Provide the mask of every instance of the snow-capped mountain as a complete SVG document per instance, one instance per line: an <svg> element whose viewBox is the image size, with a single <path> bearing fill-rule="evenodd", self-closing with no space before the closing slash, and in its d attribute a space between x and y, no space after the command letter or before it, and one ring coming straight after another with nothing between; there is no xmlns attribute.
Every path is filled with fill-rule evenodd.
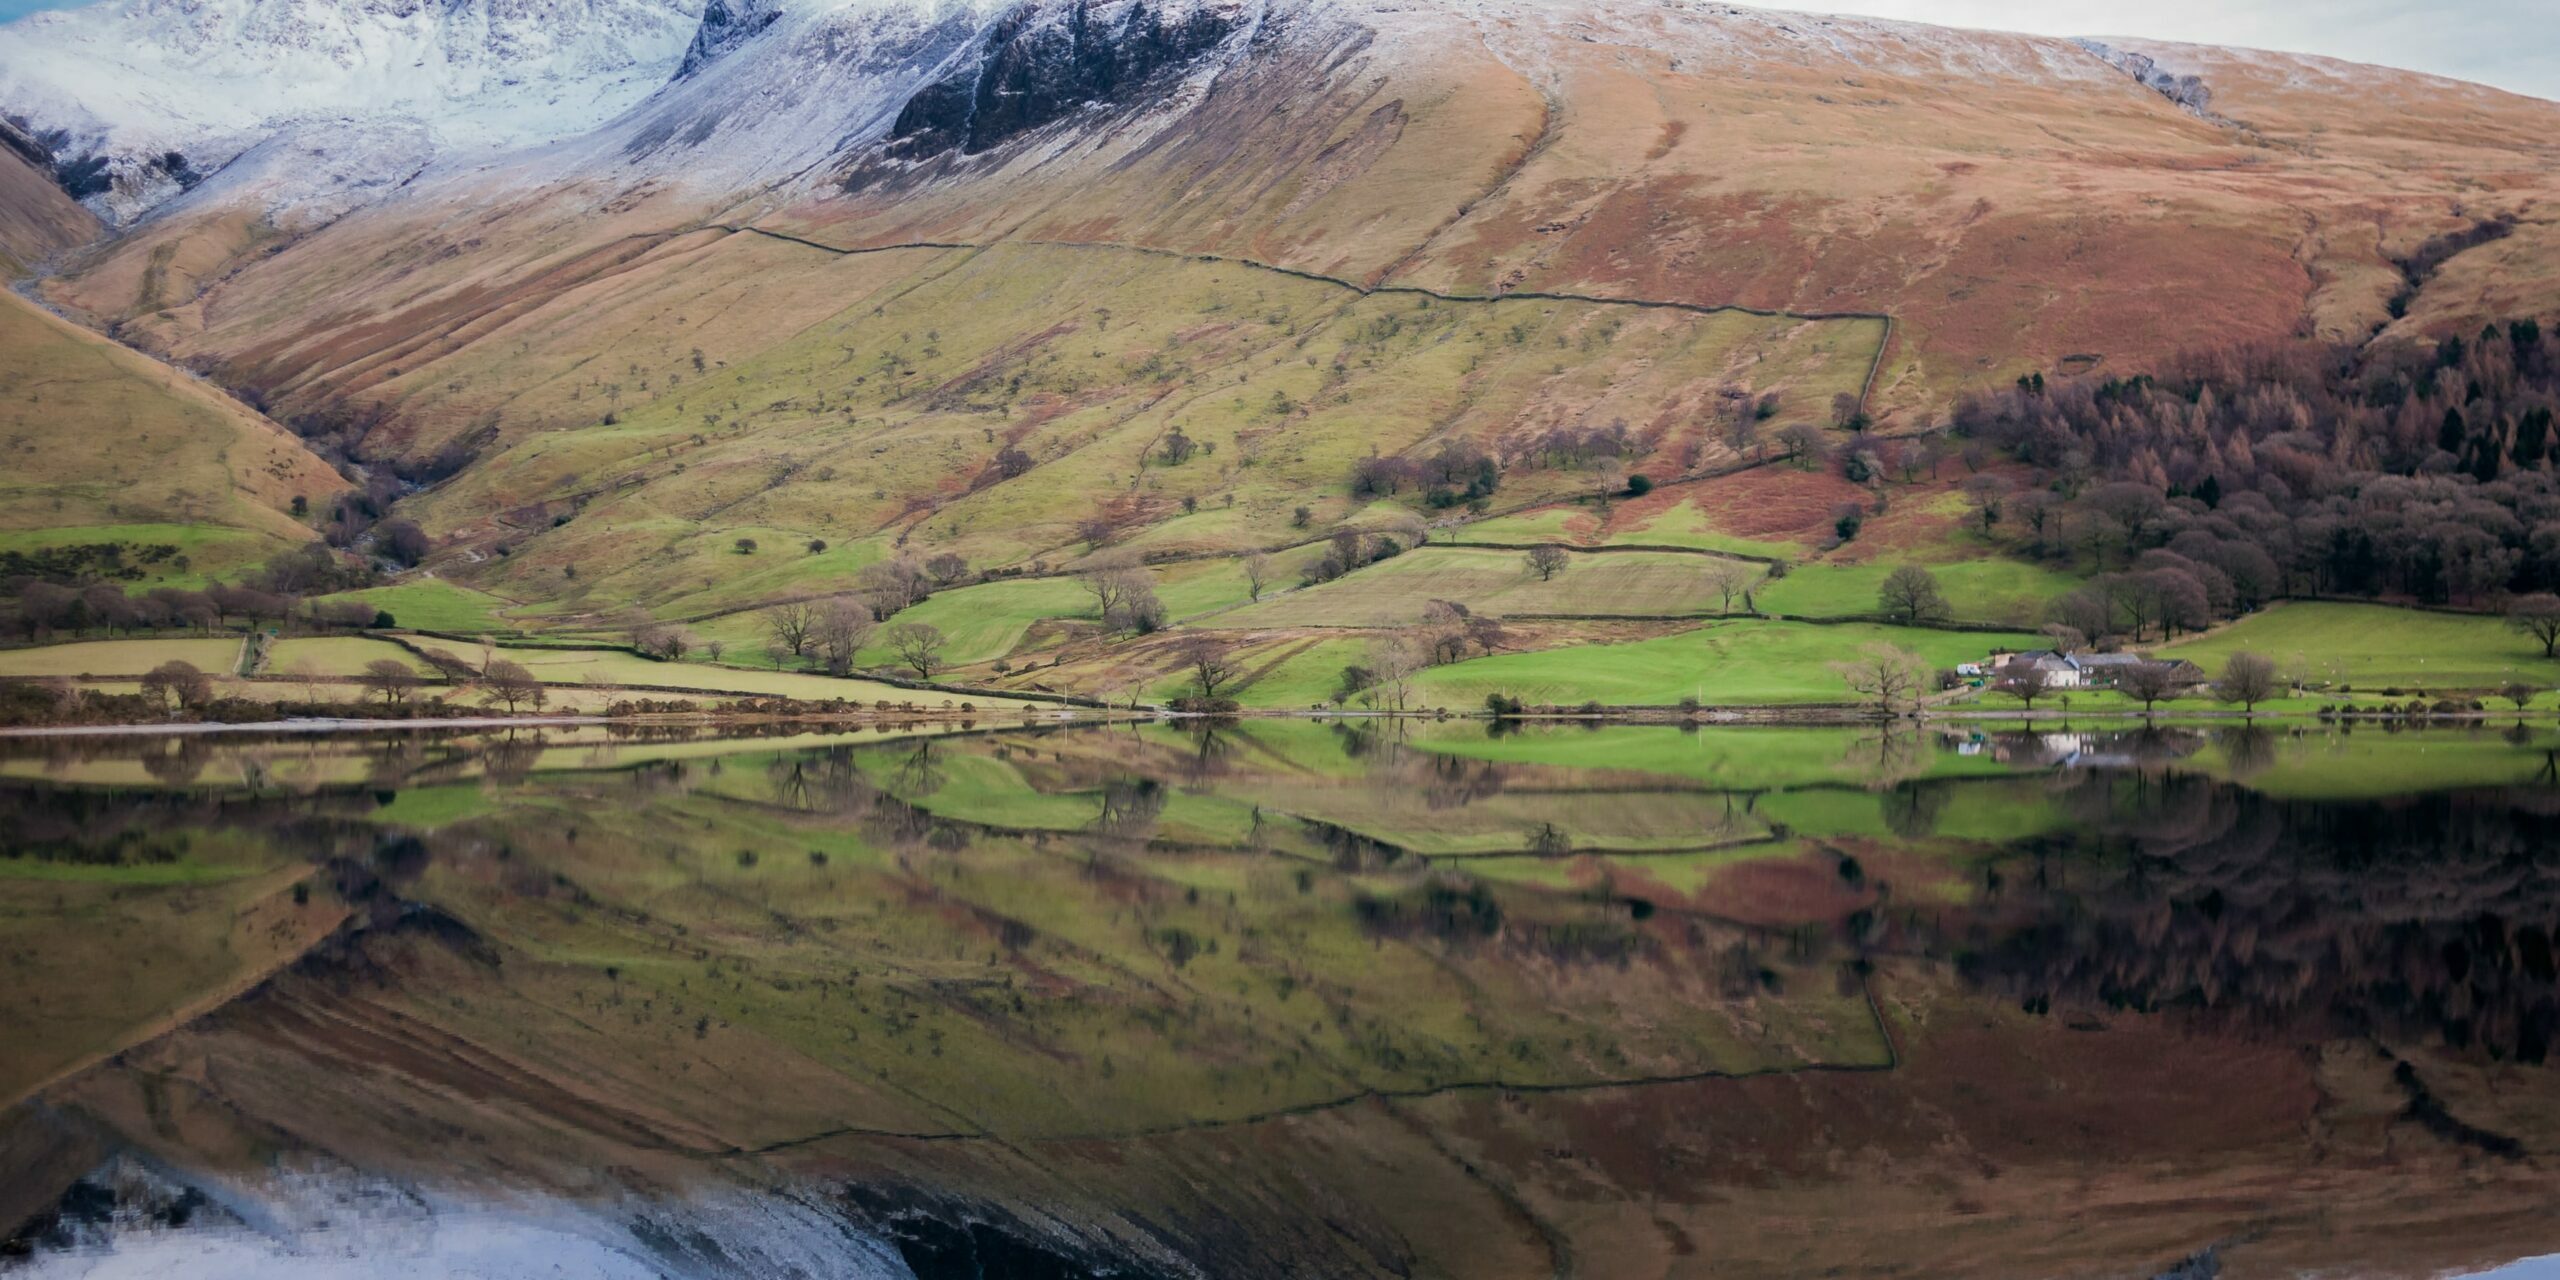
<svg viewBox="0 0 2560 1280"><path fill-rule="evenodd" d="M521 146L582 134L639 102L675 74L701 23L697 0L108 0L87 8L39 14L0 29L0 109L50 146L65 184L110 221L128 222L251 150L290 138L301 199L339 187L398 181L436 152Z"/></svg>

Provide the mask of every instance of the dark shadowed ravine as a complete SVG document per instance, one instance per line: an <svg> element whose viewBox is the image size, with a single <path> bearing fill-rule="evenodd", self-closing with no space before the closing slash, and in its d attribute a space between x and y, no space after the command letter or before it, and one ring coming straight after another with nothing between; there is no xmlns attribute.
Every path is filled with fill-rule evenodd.
<svg viewBox="0 0 2560 1280"><path fill-rule="evenodd" d="M992 731L633 728L13 740L0 746L0 1274L40 1277L1433 1277L2445 1275L2560 1252L2560 1076L2560 739L2547 730L2246 728L2020 732L1258 721Z"/></svg>

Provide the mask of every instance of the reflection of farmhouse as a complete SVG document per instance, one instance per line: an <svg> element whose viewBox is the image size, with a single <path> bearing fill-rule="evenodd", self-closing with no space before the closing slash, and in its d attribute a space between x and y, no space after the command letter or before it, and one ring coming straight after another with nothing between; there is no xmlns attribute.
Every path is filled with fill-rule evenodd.
<svg viewBox="0 0 2560 1280"><path fill-rule="evenodd" d="M2092 768L2130 768L2185 759L2205 743L2201 735L2180 731L2142 730L2091 732L2042 732L1998 735L1991 743L1991 755L2003 763L2027 767Z"/></svg>
<svg viewBox="0 0 2560 1280"><path fill-rule="evenodd" d="M1993 676L2007 679L2032 670L2042 675L2046 689L2114 688L2128 669L2155 664L2155 660L2141 654L2128 652L2099 653L2041 650L2019 653L1993 652L1985 665ZM2180 659L2166 662L2181 687L2203 683L2206 674L2194 664Z"/></svg>

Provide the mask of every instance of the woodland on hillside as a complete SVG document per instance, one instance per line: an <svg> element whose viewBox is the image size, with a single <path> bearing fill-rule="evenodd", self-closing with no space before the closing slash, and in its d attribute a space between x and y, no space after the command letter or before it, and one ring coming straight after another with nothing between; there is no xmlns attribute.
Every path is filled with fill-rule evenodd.
<svg viewBox="0 0 2560 1280"><path fill-rule="evenodd" d="M2048 381L2039 375L1958 401L1950 425L1978 472L1966 485L1983 528L2036 556L2076 558L2101 571L2089 588L2057 603L2057 618L2090 636L2190 628L2282 596L2359 596L2483 608L2509 595L2560 588L2560 444L2553 427L2560 396L2560 339L2529 318L2436 343L2372 348L2287 343L2196 352L2145 376ZM2000 455L2033 468L2036 484L2014 484L1984 467Z"/></svg>

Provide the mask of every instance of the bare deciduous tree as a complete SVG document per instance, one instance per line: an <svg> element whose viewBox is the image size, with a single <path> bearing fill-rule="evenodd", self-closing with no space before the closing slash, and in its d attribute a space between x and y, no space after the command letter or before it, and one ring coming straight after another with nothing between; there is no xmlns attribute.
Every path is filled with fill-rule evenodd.
<svg viewBox="0 0 2560 1280"><path fill-rule="evenodd" d="M1541 581L1548 581L1568 566L1571 558L1562 547L1551 545L1541 545L1528 552L1525 558L1526 569L1538 576Z"/></svg>
<svg viewBox="0 0 2560 1280"><path fill-rule="evenodd" d="M1197 634L1185 638L1176 651L1178 658L1191 674L1200 699L1205 702L1217 702L1244 672L1244 666L1236 659L1234 645L1220 638L1206 634Z"/></svg>
<svg viewBox="0 0 2560 1280"><path fill-rule="evenodd" d="M511 715L522 705L529 704L539 709L547 700L547 692L541 682L523 665L510 660L494 659L486 664L479 678L486 698L503 704Z"/></svg>
<svg viewBox="0 0 2560 1280"><path fill-rule="evenodd" d="M1244 557L1243 566L1251 600L1256 602L1260 600L1275 571L1275 567L1270 556L1259 551Z"/></svg>
<svg viewBox="0 0 2560 1280"><path fill-rule="evenodd" d="M2541 644L2545 658L2560 656L2560 597L2547 593L2537 593L2519 597L2509 603L2505 613L2509 628Z"/></svg>
<svg viewBox="0 0 2560 1280"><path fill-rule="evenodd" d="M1361 696L1377 709L1402 714L1410 708L1415 677L1428 666L1427 655L1423 646L1411 637L1399 634L1382 637L1371 643L1367 667L1370 683Z"/></svg>
<svg viewBox="0 0 2560 1280"><path fill-rule="evenodd" d="M143 676L140 691L147 697L172 709L199 706L211 700L213 682L202 670L183 660L173 659L159 665Z"/></svg>
<svg viewBox="0 0 2560 1280"><path fill-rule="evenodd" d="M2245 714L2253 714L2255 705L2274 697L2280 683L2275 662L2258 654L2244 651L2232 655L2225 665L2222 675L2213 682L2213 691L2220 701L2242 704Z"/></svg>
<svg viewBox="0 0 2560 1280"><path fill-rule="evenodd" d="M1096 600L1097 616L1108 622L1117 614L1123 613L1126 601L1138 591L1151 590L1151 581L1135 553L1122 550L1094 555L1076 572L1079 583Z"/></svg>
<svg viewBox="0 0 2560 1280"><path fill-rule="evenodd" d="M1896 646L1881 643L1870 646L1850 661L1833 664L1833 668L1861 700L1872 705L1882 719L1901 715L1915 708L1926 686L1928 667L1918 655Z"/></svg>
<svg viewBox="0 0 2560 1280"><path fill-rule="evenodd" d="M947 642L943 633L931 624L909 622L890 626L881 638L898 656L901 663L914 671L919 679L928 679L943 666L942 652Z"/></svg>
<svg viewBox="0 0 2560 1280"><path fill-rule="evenodd" d="M840 677L850 673L860 651L869 641L877 625L868 609L848 601L832 601L820 614L813 630L813 643L820 659L829 673Z"/></svg>
<svg viewBox="0 0 2560 1280"><path fill-rule="evenodd" d="M2147 717L2153 713L2157 702L2174 697L2181 691L2183 683L2174 664L2159 662L2146 662L2123 669L2117 679L2117 689L2126 696L2142 703Z"/></svg>
<svg viewBox="0 0 2560 1280"><path fill-rule="evenodd" d="M1730 615L1737 599L1747 600L1752 586L1759 580L1762 571L1741 561L1713 561L1706 575L1708 589L1718 596L1720 613Z"/></svg>
<svg viewBox="0 0 2560 1280"><path fill-rule="evenodd" d="M775 605L763 611L761 619L773 646L795 658L805 657L812 630L818 618L818 607L806 602L791 602Z"/></svg>
<svg viewBox="0 0 2560 1280"><path fill-rule="evenodd" d="M1895 569L1887 576L1880 590L1880 603L1886 616L1911 626L1946 619L1951 608L1934 574L1919 565L1904 565Z"/></svg>
<svg viewBox="0 0 2560 1280"><path fill-rule="evenodd" d="M397 705L405 701L421 681L410 665L397 659L375 659L367 664L357 682L367 693L382 697L386 706Z"/></svg>
<svg viewBox="0 0 2560 1280"><path fill-rule="evenodd" d="M2051 679L2049 673L2040 667L2021 662L2014 662L2004 668L1993 687L1998 691L2019 698L2027 711L2031 712L2035 701L2051 690Z"/></svg>

